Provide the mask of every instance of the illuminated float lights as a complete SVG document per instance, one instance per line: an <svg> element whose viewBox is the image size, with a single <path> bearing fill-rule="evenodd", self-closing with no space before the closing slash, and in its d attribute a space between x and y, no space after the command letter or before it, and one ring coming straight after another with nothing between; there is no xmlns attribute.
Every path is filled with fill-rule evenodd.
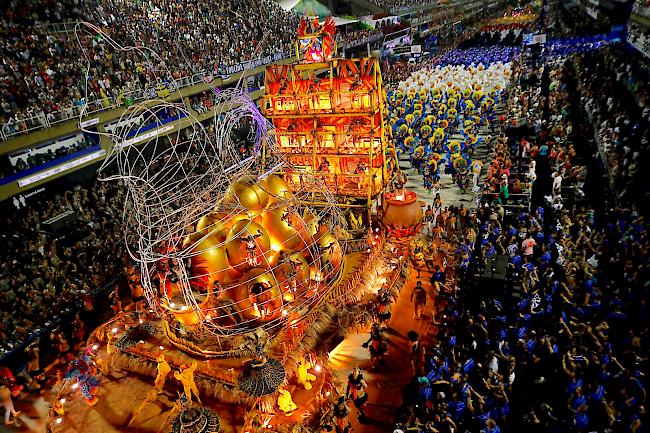
<svg viewBox="0 0 650 433"><path fill-rule="evenodd" d="M296 144L286 144L279 146L281 150L294 165L307 165L299 163L299 157L312 157L315 153L318 159L317 163L320 163L320 158L325 158L337 160L342 159L346 161L357 162L361 161L366 164L377 159L381 159L382 152L378 145L372 147L363 145L358 145L355 143L342 143L337 146L327 145L331 143L322 144L315 146L311 143L307 142L300 145ZM310 161L308 165L312 165L314 161Z"/></svg>
<svg viewBox="0 0 650 433"><path fill-rule="evenodd" d="M296 45L297 55L301 62L295 65L268 64L265 71L265 94L261 105L264 114L275 126L275 150L282 152L291 166L282 173L292 189L312 193L311 204L316 206L326 198L317 187L325 187L329 193L337 197L339 207L359 207L362 199L369 214L373 203L391 181L391 166L396 166L394 147L382 128L386 123L386 104L378 58L335 59L336 49L328 42L331 37L324 29L322 34L299 34ZM314 177L313 184L306 179Z"/></svg>
<svg viewBox="0 0 650 433"><path fill-rule="evenodd" d="M379 112L380 108L375 94L365 94L357 99L352 95L347 94L339 99L334 99L334 104L329 93L325 95L316 95L312 94L301 96L289 95L291 96L275 95L266 97L264 105L265 109L265 116L270 117L292 115L299 117L305 117L311 115L323 114L336 115L370 115Z"/></svg>

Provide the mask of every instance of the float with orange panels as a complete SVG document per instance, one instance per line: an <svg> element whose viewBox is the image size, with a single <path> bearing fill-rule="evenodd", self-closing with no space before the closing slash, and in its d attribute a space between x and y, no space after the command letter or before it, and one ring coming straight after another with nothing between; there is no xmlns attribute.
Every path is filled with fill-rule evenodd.
<svg viewBox="0 0 650 433"><path fill-rule="evenodd" d="M340 206L369 210L390 184L396 168L396 159L394 147L386 132L386 101L378 58L343 59L334 57L337 52L329 19L321 26L314 24L301 26L296 47L299 63L291 65L270 65L266 67L265 84L266 93L262 103L263 114L274 124L277 150L283 154L290 164L283 169L284 177L291 188L312 191L312 205L318 207L323 198L309 180L325 185L327 191L336 197Z"/></svg>

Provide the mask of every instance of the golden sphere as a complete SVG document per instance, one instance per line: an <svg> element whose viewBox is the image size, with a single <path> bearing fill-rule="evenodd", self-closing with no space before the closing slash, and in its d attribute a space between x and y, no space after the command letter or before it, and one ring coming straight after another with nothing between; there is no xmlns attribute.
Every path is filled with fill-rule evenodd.
<svg viewBox="0 0 650 433"><path fill-rule="evenodd" d="M209 236L190 247L191 251L196 254L191 261L191 269L192 275L191 284L196 287L204 287L206 290L211 287L215 280L222 281L229 267L228 257L224 248L219 240L216 236Z"/></svg>
<svg viewBox="0 0 650 433"><path fill-rule="evenodd" d="M207 214L209 215L205 215L200 218L196 225L196 232L200 232L204 230L205 228L210 227L215 223L215 214Z"/></svg>
<svg viewBox="0 0 650 433"><path fill-rule="evenodd" d="M302 240L297 230L288 223L294 224L299 217L296 215L287 214L287 208L284 206L274 209L265 211L262 215L262 224L270 236L272 249L277 251L291 249L297 249ZM285 215L285 220L281 219Z"/></svg>
<svg viewBox="0 0 650 433"><path fill-rule="evenodd" d="M290 189L288 185L284 179L277 175L272 175L265 179L267 190L271 197L277 200L289 199L293 197L293 194Z"/></svg>
<svg viewBox="0 0 650 433"><path fill-rule="evenodd" d="M276 318L281 314L282 300L277 281L272 273L262 268L252 268L240 279L240 284L231 291L235 305L238 310L246 320L255 320L259 322L267 322ZM262 294L255 295L252 291L253 286L257 283L262 283L266 288Z"/></svg>
<svg viewBox="0 0 650 433"><path fill-rule="evenodd" d="M229 189L228 195L233 198L249 211L259 211L265 208L269 202L269 195L266 190L266 185L258 183L257 179L248 175L244 175L232 184Z"/></svg>
<svg viewBox="0 0 650 433"><path fill-rule="evenodd" d="M223 242L225 240L228 230L234 223L233 219L228 217L228 215L223 214L211 213L200 218L196 225L196 232L201 235L209 234L211 236L216 236L219 242Z"/></svg>
<svg viewBox="0 0 650 433"><path fill-rule="evenodd" d="M304 239L306 243L313 243L313 239L317 232L319 227L319 219L312 211L308 210L303 217L297 218L296 228L300 233Z"/></svg>
<svg viewBox="0 0 650 433"><path fill-rule="evenodd" d="M267 259L266 255L270 251L271 245L270 239L264 227L257 223L248 219L243 219L236 222L230 230L226 238L226 251L230 265L237 271L243 273L255 266L267 266ZM249 259L248 255L246 242L241 239L248 236L258 236L254 240L256 247L254 251L255 255L254 259Z"/></svg>

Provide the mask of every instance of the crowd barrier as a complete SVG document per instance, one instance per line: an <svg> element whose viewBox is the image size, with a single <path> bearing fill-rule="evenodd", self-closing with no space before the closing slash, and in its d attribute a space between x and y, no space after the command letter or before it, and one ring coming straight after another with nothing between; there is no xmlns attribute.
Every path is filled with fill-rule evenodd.
<svg viewBox="0 0 650 433"><path fill-rule="evenodd" d="M362 38L357 38L349 40L342 40L337 42L339 48L343 49L363 45L381 40L384 36L382 32L378 32L373 34L366 36Z"/></svg>

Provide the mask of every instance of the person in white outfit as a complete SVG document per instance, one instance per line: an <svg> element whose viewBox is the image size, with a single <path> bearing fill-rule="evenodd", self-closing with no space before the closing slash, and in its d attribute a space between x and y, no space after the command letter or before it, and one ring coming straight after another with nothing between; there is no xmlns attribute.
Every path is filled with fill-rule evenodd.
<svg viewBox="0 0 650 433"><path fill-rule="evenodd" d="M4 384L0 384L0 405L5 408L4 423L5 425L9 425L14 424L17 417L19 416L20 412L15 410L12 399L10 389ZM11 420L11 416L15 417Z"/></svg>
<svg viewBox="0 0 650 433"><path fill-rule="evenodd" d="M554 193L559 193L561 189L562 181L562 174L560 171L556 171L553 176L553 186L552 188Z"/></svg>

